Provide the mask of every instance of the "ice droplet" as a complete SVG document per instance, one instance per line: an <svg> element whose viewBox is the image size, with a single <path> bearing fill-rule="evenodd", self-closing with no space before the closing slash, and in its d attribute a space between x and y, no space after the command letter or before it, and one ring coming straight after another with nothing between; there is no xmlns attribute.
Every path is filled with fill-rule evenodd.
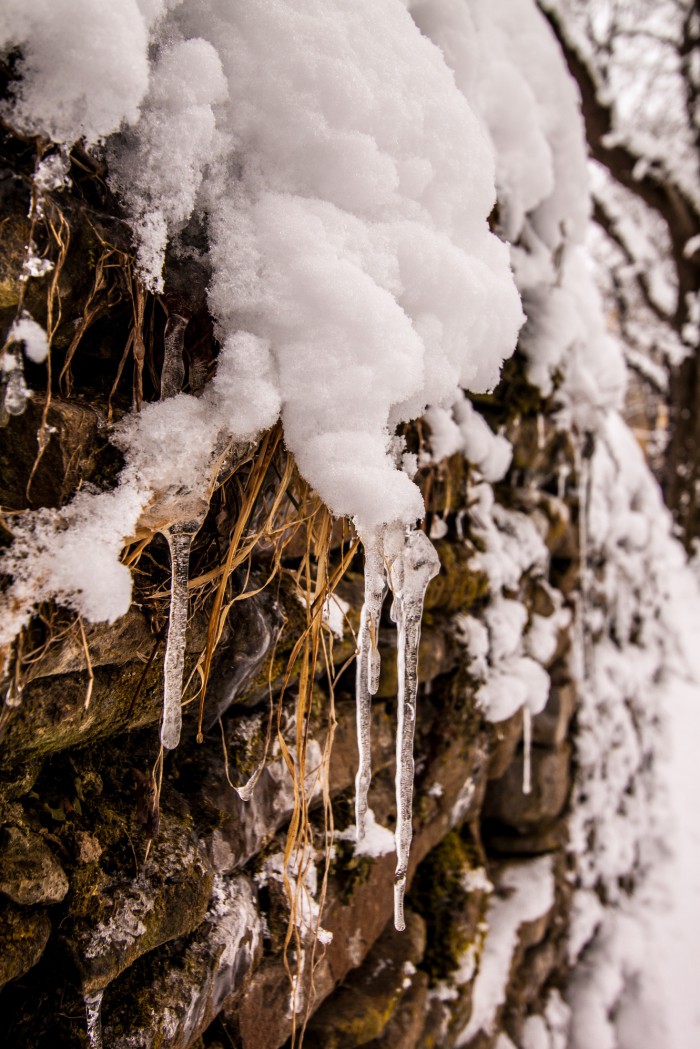
<svg viewBox="0 0 700 1049"><path fill-rule="evenodd" d="M171 558L171 595L167 642L164 663L164 698L161 731L161 742L166 749L174 749L178 744L181 732L182 716L181 707L188 605L189 560L192 541L201 524L201 519L175 523L163 530L169 545Z"/></svg>

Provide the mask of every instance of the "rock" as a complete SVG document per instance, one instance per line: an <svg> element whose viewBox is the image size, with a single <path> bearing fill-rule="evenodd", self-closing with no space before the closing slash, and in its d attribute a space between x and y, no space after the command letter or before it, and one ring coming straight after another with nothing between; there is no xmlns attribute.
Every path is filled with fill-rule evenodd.
<svg viewBox="0 0 700 1049"><path fill-rule="evenodd" d="M291 815L294 805L294 789L290 775L273 737L268 764L259 776L249 800L244 801L229 784L223 761L218 753L202 755L201 794L215 815L216 826L206 845L215 871L231 871L241 866L257 853ZM229 759L229 777L236 786L244 785L263 756L267 717L260 713L236 718L226 728ZM333 796L354 784L358 760L353 702L339 700L336 709L337 727L334 741L330 773L330 786ZM378 701L372 706L372 758L375 771L385 768L393 758L393 728L384 704ZM326 728L319 725L319 739L309 738L307 753L308 786L320 801L317 781L317 770L320 763ZM293 727L290 722L288 744L292 747Z"/></svg>
<svg viewBox="0 0 700 1049"><path fill-rule="evenodd" d="M129 727L136 727L159 721L162 711L162 669L157 659L148 670L139 659L124 666L95 666L89 709L85 708L88 680L87 673L68 673L30 681L23 692L21 706L12 709L9 729L4 738L0 767L10 770L33 755L47 755L113 735Z"/></svg>
<svg viewBox="0 0 700 1049"><path fill-rule="evenodd" d="M476 548L466 541L452 542L442 540L435 543L441 565L439 574L431 581L426 593L425 602L426 613L439 608L442 613L467 612L470 607L488 592L488 579L484 569L476 562Z"/></svg>
<svg viewBox="0 0 700 1049"><path fill-rule="evenodd" d="M484 810L484 817L497 820L520 831L532 831L536 825L550 822L560 815L568 799L570 784L571 745L567 741L554 749L532 748L532 789L530 794L523 794L523 758L520 754L502 777L489 783Z"/></svg>
<svg viewBox="0 0 700 1049"><path fill-rule="evenodd" d="M538 615L549 617L556 611L556 606L552 596L551 588L542 581L538 580L533 583L532 588L529 605L530 611Z"/></svg>
<svg viewBox="0 0 700 1049"><path fill-rule="evenodd" d="M499 824L495 830L492 825L487 824L484 831L485 843L490 854L506 856L535 856L564 849L568 843L569 837L567 820L559 819L552 823L545 823L528 832L517 831Z"/></svg>
<svg viewBox="0 0 700 1049"><path fill-rule="evenodd" d="M493 727L493 743L490 751L488 773L488 779L500 779L514 760L515 753L522 738L523 730L523 715L522 710L518 710L512 717L497 723Z"/></svg>
<svg viewBox="0 0 700 1049"><path fill-rule="evenodd" d="M419 710L416 746L417 756L429 739L434 749L420 759L422 767L414 799L414 831L408 877L409 888L418 864L444 837L450 829L476 817L481 807L486 780L486 733L480 730L480 719L471 698L466 698L460 681L441 697L437 707L425 700ZM356 866L349 871L346 856L338 854L338 875L329 879L323 925L334 937L317 960L314 975L315 1002L320 1005L352 968L360 965L391 917L393 908L392 888L395 859L393 851L375 859L355 856ZM276 1049L287 1041L291 1027L289 1012L290 983L281 958L270 958L255 972L245 996L225 1017L238 1032L242 1049ZM395 804L392 766L375 775L370 793L370 804L379 823L387 825ZM421 789L421 783L440 785L440 791L429 794ZM305 949L309 961L312 951Z"/></svg>
<svg viewBox="0 0 700 1049"><path fill-rule="evenodd" d="M410 978L410 985L405 992L380 1038L368 1043L366 1049L416 1049L423 1033L426 1021L426 1010L429 1002L428 993L429 980L426 973L418 971Z"/></svg>
<svg viewBox="0 0 700 1049"><path fill-rule="evenodd" d="M106 1046L117 1049L189 1049L226 1004L243 992L252 969L259 963L262 950L262 928L255 892L249 879L241 875L231 877L217 876L214 881L211 904L202 922L191 935L139 960L107 990L103 1007Z"/></svg>
<svg viewBox="0 0 700 1049"><path fill-rule="evenodd" d="M533 741L537 744L543 744L551 746L557 746L564 742L567 737L570 723L577 705L577 693L576 686L571 682L567 682L551 689L547 703L543 711L534 717L532 725Z"/></svg>
<svg viewBox="0 0 700 1049"><path fill-rule="evenodd" d="M322 1045L328 1049L354 1049L382 1036L406 988L410 987L417 963L421 960L425 947L425 924L418 915L408 911L406 915L406 931L398 934L392 924L386 928L369 953L360 969L350 973L339 990L328 999L314 1015L307 1029L310 1043Z"/></svg>
<svg viewBox="0 0 700 1049"><path fill-rule="evenodd" d="M448 979L460 966L465 953L478 939L480 926L483 921L491 885L485 870L485 857L479 845L453 830L429 854L418 869L410 893L410 903L425 919L429 935L428 944L422 966L433 980Z"/></svg>
<svg viewBox="0 0 700 1049"><path fill-rule="evenodd" d="M38 909L22 909L8 903L0 905L0 942L2 946L0 953L0 986L24 974L35 965L40 958L47 944L51 931L51 922L46 911Z"/></svg>
<svg viewBox="0 0 700 1049"><path fill-rule="evenodd" d="M548 546L553 557L574 561L578 561L580 556L580 540L578 522L576 521L568 520L565 527L559 531L553 533Z"/></svg>
<svg viewBox="0 0 700 1049"><path fill-rule="evenodd" d="M4 828L2 845L0 849L0 891L16 903L24 905L59 903L65 896L69 887L68 880L62 868L42 838L28 830L12 826Z"/></svg>
<svg viewBox="0 0 700 1049"><path fill-rule="evenodd" d="M161 944L190 932L200 924L207 913L212 887L212 876L208 863L187 827L165 815L161 815L161 828L148 860L135 878L129 879L123 875L111 878L89 865L76 872L74 892L69 909L65 940L79 972L84 993L92 993L105 987L142 955Z"/></svg>
<svg viewBox="0 0 700 1049"><path fill-rule="evenodd" d="M270 590L265 590L261 593L234 605L226 619L221 639L215 654L206 695L204 724L207 729L216 724L219 717L224 714L260 671L278 639L283 623L282 613Z"/></svg>
<svg viewBox="0 0 700 1049"><path fill-rule="evenodd" d="M454 668L456 661L456 655L450 645L444 632L432 627L424 627L421 632L418 666L419 680L424 683ZM395 631L382 631L380 635L381 670L379 687L376 695L376 699L396 697L398 689L397 640Z"/></svg>
<svg viewBox="0 0 700 1049"><path fill-rule="evenodd" d="M106 449L107 441L98 437L106 427L106 421L96 409L89 405L63 400L54 396L49 407L47 418L49 440L32 479L29 502L25 491L38 453L37 432L41 425L44 404L41 395L34 395L22 415L11 417L7 427L0 428L0 503L15 509L37 506L58 507L64 504L79 485L88 481L95 481L99 473L107 468L106 463L100 461L100 449ZM115 449L109 449L107 457L116 458Z"/></svg>
<svg viewBox="0 0 700 1049"><path fill-rule="evenodd" d="M133 607L114 624L85 624L84 629L90 655L90 661L93 668L105 666L122 666L137 659L144 665L148 660L154 647L154 638L149 629L145 615ZM76 623L74 628L58 643L50 645L43 657L30 667L27 676L28 681L59 675L86 671L86 655L81 633Z"/></svg>

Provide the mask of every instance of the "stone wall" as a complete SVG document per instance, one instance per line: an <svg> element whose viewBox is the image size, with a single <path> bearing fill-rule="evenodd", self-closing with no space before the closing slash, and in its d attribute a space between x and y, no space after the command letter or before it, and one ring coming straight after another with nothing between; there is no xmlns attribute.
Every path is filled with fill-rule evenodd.
<svg viewBox="0 0 700 1049"><path fill-rule="evenodd" d="M3 1044L21 1049L86 1045L98 1043L96 1012L100 1002L104 1045L113 1048L210 1046L275 1049L303 1036L306 1046L387 1049L439 1046L520 1046L544 1024L553 1038L566 1029L567 934L576 861L567 848L577 690L571 659L581 562L578 528L580 449L550 421L551 408L526 383L517 357L495 394L477 406L515 446L511 472L492 489L459 457L421 468L421 483L443 569L428 591L421 646L413 837L406 932L392 930L393 851L358 854L351 836L355 771L354 656L362 593L362 554L348 523L332 522L297 475L276 430L259 447L236 450L193 550L183 740L165 759L158 748L170 571L166 543L158 533L139 535L124 553L134 575L134 602L128 615L112 626L86 624L66 610L42 604L11 655L5 683L0 764L0 1028ZM33 239L55 268L44 277L20 280L28 233L23 224L34 145L5 136L2 323L9 326L23 303L41 323L55 323L51 386L43 368L26 368L35 395L23 415L6 418L0 437L5 528L11 536L13 513L63 507L79 486L114 484L120 455L109 443L109 424L130 409L134 390L156 399L167 312L187 318L182 347L187 389L194 393L213 364L216 349L204 304L206 273L170 259L168 293L134 314L140 293L129 268L128 241L94 161L75 159L72 192L55 196ZM523 709L492 723L476 695L500 664L494 649L481 665L465 637L465 616L494 633L490 615L505 601L526 609L515 648L544 664L552 683L547 707L533 719L531 751L523 745ZM371 807L378 826L391 829L394 821L395 640L388 614L381 633L382 677L373 710ZM340 638L314 614L328 578L346 613ZM212 635L212 659L198 742L198 686ZM405 437L419 455L429 447L429 431L418 423ZM135 315L140 319L144 359L133 361ZM236 791L263 765L248 801ZM523 790L524 763L531 758L531 791Z"/></svg>

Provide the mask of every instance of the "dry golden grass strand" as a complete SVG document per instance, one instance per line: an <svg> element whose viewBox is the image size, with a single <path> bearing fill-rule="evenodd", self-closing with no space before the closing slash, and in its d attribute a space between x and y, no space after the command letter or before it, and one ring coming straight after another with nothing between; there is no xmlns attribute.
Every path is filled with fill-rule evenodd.
<svg viewBox="0 0 700 1049"><path fill-rule="evenodd" d="M84 709L86 712L89 708L94 685L94 676L92 663L86 634L83 622L82 617L78 615L78 621L82 643L86 660L86 668L88 676L88 682L84 704Z"/></svg>

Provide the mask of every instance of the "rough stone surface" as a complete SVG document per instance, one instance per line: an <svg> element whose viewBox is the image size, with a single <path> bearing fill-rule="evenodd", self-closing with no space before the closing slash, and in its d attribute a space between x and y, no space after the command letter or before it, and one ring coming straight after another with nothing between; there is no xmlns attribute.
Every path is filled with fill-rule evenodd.
<svg viewBox="0 0 700 1049"><path fill-rule="evenodd" d="M532 788L529 794L523 792L523 756L517 757L502 777L490 783L485 806L485 817L497 820L517 830L530 831L536 826L554 820L562 811L567 801L570 788L571 747L566 742L554 749L532 748Z"/></svg>
<svg viewBox="0 0 700 1049"><path fill-rule="evenodd" d="M3 948L0 954L0 987L27 972L38 962L46 946L52 929L51 922L46 911L39 909L21 909L9 903L0 904L0 938Z"/></svg>
<svg viewBox="0 0 700 1049"><path fill-rule="evenodd" d="M382 933L360 968L348 976L339 990L320 1007L307 1028L310 1044L322 1042L328 1049L348 1049L374 1042L384 1036L407 988L411 986L416 966L421 960L425 949L425 924L418 915L407 912L405 934L399 934L391 926Z"/></svg>
<svg viewBox="0 0 700 1049"><path fill-rule="evenodd" d="M212 886L212 875L204 856L187 827L166 819L161 822L160 833L143 868L136 877L110 879L103 873L98 881L93 871L86 869L84 879L93 883L69 907L66 943L80 975L83 992L92 993L105 987L140 957L159 945L190 932L202 922L207 912Z"/></svg>
<svg viewBox="0 0 700 1049"><path fill-rule="evenodd" d="M39 836L27 830L11 826L4 829L4 839L0 845L0 891L16 903L25 905L59 903L68 891L69 883L64 871L47 845Z"/></svg>

